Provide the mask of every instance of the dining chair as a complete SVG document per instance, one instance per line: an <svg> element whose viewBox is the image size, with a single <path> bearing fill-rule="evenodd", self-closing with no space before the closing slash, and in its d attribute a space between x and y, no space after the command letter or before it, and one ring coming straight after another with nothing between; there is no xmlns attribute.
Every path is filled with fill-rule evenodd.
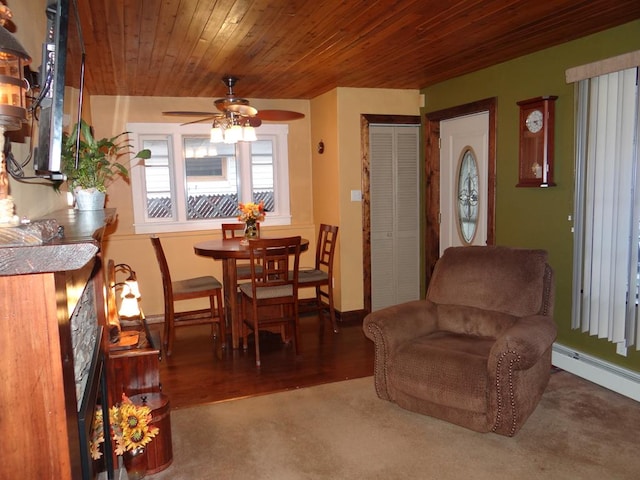
<svg viewBox="0 0 640 480"><path fill-rule="evenodd" d="M169 267L160 239L152 235L151 240L161 272L164 298L164 343L167 356L171 355L177 327L206 324L211 324L212 332L215 338L214 325L218 325L219 333L223 349L226 344L226 331L222 300L222 285L214 276L202 276L173 281L171 277ZM175 306L176 302L209 297L209 308L176 311Z"/></svg>
<svg viewBox="0 0 640 480"><path fill-rule="evenodd" d="M315 297L312 302L311 310L316 311L323 312L325 308L324 299L327 301L333 332L338 333L338 328L334 302L333 289L333 266L336 243L339 227L325 224L321 224L319 230L318 238L316 246L315 268L311 269L300 269L299 276L299 288L315 288Z"/></svg>
<svg viewBox="0 0 640 480"><path fill-rule="evenodd" d="M250 259L251 281L240 285L241 303L243 349L247 350L249 330L253 330L257 367L261 367L259 337L259 328L271 328L279 325L289 335L287 341L293 340L296 356L300 351L298 296L298 278L301 236L272 239L258 239L250 241Z"/></svg>
<svg viewBox="0 0 640 480"><path fill-rule="evenodd" d="M242 238L244 235L245 224L241 222L236 222L234 223L223 223L221 226L223 240L238 238ZM251 277L249 263L245 262L236 262L236 272L238 280L249 280ZM260 231L260 222L255 222L259 237Z"/></svg>

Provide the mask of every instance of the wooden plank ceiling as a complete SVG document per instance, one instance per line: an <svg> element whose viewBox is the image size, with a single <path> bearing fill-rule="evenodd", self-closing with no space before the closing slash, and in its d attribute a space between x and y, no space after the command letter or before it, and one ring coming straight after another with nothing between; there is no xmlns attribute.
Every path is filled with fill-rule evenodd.
<svg viewBox="0 0 640 480"><path fill-rule="evenodd" d="M468 0L464 1L418 0L375 1L363 0L78 0L87 54L86 85L91 94L114 95L220 97L227 91L220 79L227 73L241 78L234 90L240 97L310 99L337 87L422 88L445 80L640 18L640 0Z"/></svg>

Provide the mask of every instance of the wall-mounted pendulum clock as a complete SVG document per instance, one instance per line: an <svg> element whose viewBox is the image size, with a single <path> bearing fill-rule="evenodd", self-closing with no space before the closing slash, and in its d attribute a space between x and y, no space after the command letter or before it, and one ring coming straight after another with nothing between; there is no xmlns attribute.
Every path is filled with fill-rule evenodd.
<svg viewBox="0 0 640 480"><path fill-rule="evenodd" d="M517 187L545 187L554 186L553 177L554 129L555 102L558 96L544 96L517 102L520 108L519 131L520 142L519 157L519 179Z"/></svg>

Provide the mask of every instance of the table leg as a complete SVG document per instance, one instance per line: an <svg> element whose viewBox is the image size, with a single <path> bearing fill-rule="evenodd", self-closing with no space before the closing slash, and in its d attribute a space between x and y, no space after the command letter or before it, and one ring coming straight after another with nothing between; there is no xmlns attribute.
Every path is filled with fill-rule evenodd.
<svg viewBox="0 0 640 480"><path fill-rule="evenodd" d="M236 262L235 258L228 258L223 260L223 281L225 318L227 325L231 327L232 337L232 349L238 349L239 345L240 328L237 295L237 279Z"/></svg>

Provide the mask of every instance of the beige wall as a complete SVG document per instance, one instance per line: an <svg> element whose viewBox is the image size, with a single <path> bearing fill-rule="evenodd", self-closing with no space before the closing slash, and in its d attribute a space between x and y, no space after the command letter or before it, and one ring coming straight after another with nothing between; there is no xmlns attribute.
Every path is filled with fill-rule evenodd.
<svg viewBox="0 0 640 480"><path fill-rule="evenodd" d="M338 132L336 127L337 109L337 90L333 90L314 99L311 102L311 139L313 211L314 220L317 236L318 226L322 223L340 226L340 200L339 171ZM342 288L340 262L340 245L342 241L342 233L339 229L337 246L334 261L334 301L338 310L342 310ZM318 145L321 140L324 144L324 153L320 154L318 150Z"/></svg>
<svg viewBox="0 0 640 480"><path fill-rule="evenodd" d="M362 190L362 172L360 122L360 115L365 114L396 115L420 115L420 91L414 90L367 89L338 88L337 99L338 118L336 124L338 143L338 160L340 236L341 310L349 311L362 309L364 305L363 278L362 203L351 201L351 190Z"/></svg>

